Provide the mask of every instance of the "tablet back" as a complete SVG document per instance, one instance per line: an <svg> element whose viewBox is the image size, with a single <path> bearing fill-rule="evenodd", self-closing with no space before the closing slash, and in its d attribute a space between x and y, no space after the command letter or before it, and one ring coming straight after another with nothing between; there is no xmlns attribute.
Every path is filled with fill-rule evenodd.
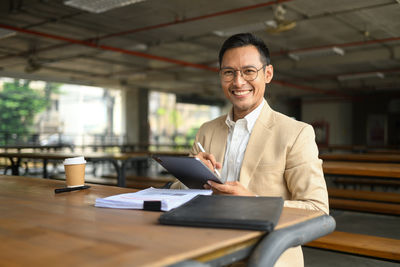
<svg viewBox="0 0 400 267"><path fill-rule="evenodd" d="M192 157L177 156L159 155L154 155L151 157L161 165L170 173L182 182L186 186L191 189L204 189L203 185L207 183L207 180L211 180L216 182L221 183L217 176L204 164L198 158Z"/></svg>

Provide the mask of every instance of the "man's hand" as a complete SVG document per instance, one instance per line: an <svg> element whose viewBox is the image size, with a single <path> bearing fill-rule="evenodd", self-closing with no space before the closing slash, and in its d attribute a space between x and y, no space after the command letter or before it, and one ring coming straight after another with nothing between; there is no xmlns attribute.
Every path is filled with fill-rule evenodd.
<svg viewBox="0 0 400 267"><path fill-rule="evenodd" d="M242 196L256 196L255 194L246 189L243 185L236 181L232 182L227 182L224 184L220 184L209 180L204 186L205 189L212 189L214 195L215 194L233 195Z"/></svg>
<svg viewBox="0 0 400 267"><path fill-rule="evenodd" d="M208 168L214 172L215 172L215 169L220 169L222 168L222 164L216 161L216 160L213 154L211 154L204 152L199 152L195 157L200 159Z"/></svg>

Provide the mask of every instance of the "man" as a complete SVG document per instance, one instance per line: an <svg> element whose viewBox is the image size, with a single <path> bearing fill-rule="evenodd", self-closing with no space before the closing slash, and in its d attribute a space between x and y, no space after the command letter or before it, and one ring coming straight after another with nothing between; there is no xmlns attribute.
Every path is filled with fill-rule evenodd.
<svg viewBox="0 0 400 267"><path fill-rule="evenodd" d="M284 207L292 207L329 212L327 191L322 169L322 162L318 157L318 150L313 129L310 125L290 118L271 109L264 97L266 85L273 79L273 69L270 60L268 48L262 40L251 34L247 33L232 36L225 41L219 53L220 73L221 85L226 97L232 104L232 108L229 114L220 117L202 125L197 134L191 154L199 158L213 170L222 168L221 175L224 184L219 184L209 180L205 188L212 189L214 194L223 194L249 196L280 196L284 198ZM302 248L298 247L286 251L277 262L276 266L303 266ZM201 143L207 153L200 150L195 143ZM172 186L178 188L178 184Z"/></svg>

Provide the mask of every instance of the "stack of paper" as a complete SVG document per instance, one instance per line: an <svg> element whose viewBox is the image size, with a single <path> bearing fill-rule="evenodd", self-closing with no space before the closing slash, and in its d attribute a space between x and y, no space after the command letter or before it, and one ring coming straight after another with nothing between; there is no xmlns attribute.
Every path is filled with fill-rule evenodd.
<svg viewBox="0 0 400 267"><path fill-rule="evenodd" d="M104 198L100 198L96 199L95 207L100 207L110 208L127 209L143 209L144 201L161 201L161 211L167 211L177 207L183 204L198 195L212 195L212 190L192 189L183 190L179 189L162 189L150 188L133 193L129 193L116 195Z"/></svg>

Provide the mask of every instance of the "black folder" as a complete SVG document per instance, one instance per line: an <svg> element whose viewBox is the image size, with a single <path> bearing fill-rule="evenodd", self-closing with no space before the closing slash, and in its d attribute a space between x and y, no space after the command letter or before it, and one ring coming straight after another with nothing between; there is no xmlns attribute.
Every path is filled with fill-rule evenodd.
<svg viewBox="0 0 400 267"><path fill-rule="evenodd" d="M283 206L283 199L280 197L253 197L237 196L215 195L208 196L206 195L199 195L181 206L162 214L158 219L161 224L185 226L223 228L254 230L272 232L280 217Z"/></svg>

